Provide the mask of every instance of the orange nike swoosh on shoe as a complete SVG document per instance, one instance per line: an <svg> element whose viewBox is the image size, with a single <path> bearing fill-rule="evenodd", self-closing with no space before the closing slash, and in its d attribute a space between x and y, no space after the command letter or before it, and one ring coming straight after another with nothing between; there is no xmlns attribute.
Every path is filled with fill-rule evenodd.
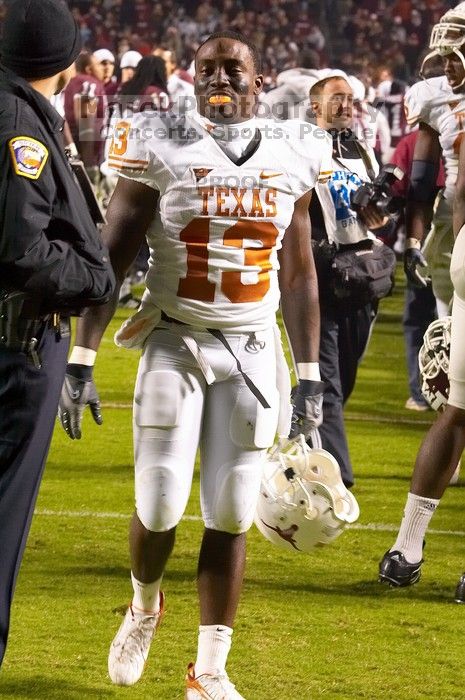
<svg viewBox="0 0 465 700"><path fill-rule="evenodd" d="M186 677L186 686L187 690L191 689L197 691L203 700L210 700L210 695L206 693L204 689L201 685L197 680L195 676L194 664L190 663L188 667L188 671Z"/></svg>
<svg viewBox="0 0 465 700"><path fill-rule="evenodd" d="M206 693L205 691L200 684L196 681L191 681L187 687L189 689L190 689L197 691L200 695L198 696L204 700L211 700L211 695Z"/></svg>
<svg viewBox="0 0 465 700"><path fill-rule="evenodd" d="M260 179L268 179L273 178L279 176L284 174L282 172L276 173L271 173L267 174L263 171L262 171L259 176Z"/></svg>

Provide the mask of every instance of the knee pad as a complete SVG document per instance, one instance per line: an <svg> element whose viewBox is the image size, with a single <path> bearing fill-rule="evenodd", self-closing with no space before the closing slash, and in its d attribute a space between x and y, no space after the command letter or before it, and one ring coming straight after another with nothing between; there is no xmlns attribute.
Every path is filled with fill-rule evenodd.
<svg viewBox="0 0 465 700"><path fill-rule="evenodd" d="M253 522L260 488L263 465L262 452L258 453L260 459L247 464L224 465L218 472L216 476L216 486L213 503L211 504L209 513L204 513L204 521L207 528L232 534L240 534L249 530Z"/></svg>
<svg viewBox="0 0 465 700"><path fill-rule="evenodd" d="M136 468L136 511L141 522L147 530L154 532L165 532L175 527L181 519L184 512L189 494L189 490L181 484L171 469L164 467L141 466L138 464Z"/></svg>
<svg viewBox="0 0 465 700"><path fill-rule="evenodd" d="M465 301L465 226L464 224L458 235L454 245L450 267L450 274L455 292L459 298Z"/></svg>

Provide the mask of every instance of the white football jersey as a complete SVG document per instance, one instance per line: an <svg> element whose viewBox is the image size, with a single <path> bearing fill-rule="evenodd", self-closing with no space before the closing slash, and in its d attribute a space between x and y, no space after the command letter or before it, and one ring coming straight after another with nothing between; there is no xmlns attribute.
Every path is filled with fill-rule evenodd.
<svg viewBox="0 0 465 700"><path fill-rule="evenodd" d="M460 145L465 129L465 94L457 94L452 91L445 76L441 76L417 82L405 93L405 103L407 123L411 127L422 121L438 132L445 164L446 178L444 195L448 201L452 202L458 171L458 158Z"/></svg>
<svg viewBox="0 0 465 700"><path fill-rule="evenodd" d="M235 164L216 143L196 112L181 116L146 112L119 123L109 155L109 165L124 176L159 190L160 225L154 224L147 235L151 256L146 282L150 302L177 320L196 326L245 331L264 329L274 322L279 300L277 251L293 215L295 201L331 174L332 141L324 131L302 122L256 120L258 147L243 164Z"/></svg>

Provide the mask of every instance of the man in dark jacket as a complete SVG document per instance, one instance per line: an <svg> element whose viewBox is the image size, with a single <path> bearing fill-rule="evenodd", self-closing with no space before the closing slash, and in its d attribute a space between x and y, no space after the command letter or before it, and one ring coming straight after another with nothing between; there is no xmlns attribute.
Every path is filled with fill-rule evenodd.
<svg viewBox="0 0 465 700"><path fill-rule="evenodd" d="M15 0L10 5L4 27L0 75L0 534L0 665L3 659L7 640L12 597L51 437L66 366L69 340L69 317L90 305L106 303L114 288L114 276L84 199L65 156L62 140L63 121L49 101L53 94L63 89L73 74L74 61L80 50L79 31L67 7L58 0Z"/></svg>
<svg viewBox="0 0 465 700"><path fill-rule="evenodd" d="M317 195L309 206L314 241L336 244L339 250L368 249L373 238L371 231L379 231L387 221L373 204L356 208L352 208L352 194L363 184L373 180L378 168L374 153L366 144L358 139L354 131L353 104L353 90L347 79L338 71L314 84L310 91L310 100L317 126L332 134L333 140L333 170L329 182L316 187ZM354 484L354 477L344 422L344 406L354 389L358 366L368 344L377 309L377 302L360 303L352 297L342 300L333 295L329 262L321 253L325 246L318 248L316 258L320 296L321 328L319 360L322 380L325 384L323 399L324 422L319 429L323 448L329 451L338 461L344 483L348 488Z"/></svg>

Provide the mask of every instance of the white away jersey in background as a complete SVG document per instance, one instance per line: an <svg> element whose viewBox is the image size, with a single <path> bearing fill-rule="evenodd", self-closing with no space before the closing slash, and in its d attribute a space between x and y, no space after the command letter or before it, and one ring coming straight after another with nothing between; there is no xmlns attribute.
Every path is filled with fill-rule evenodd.
<svg viewBox="0 0 465 700"><path fill-rule="evenodd" d="M277 252L293 214L295 201L314 187L319 178L327 178L331 173L332 140L325 132L303 122L256 120L260 135L259 145L253 154L241 165L234 164L219 147L197 115L162 115L147 112L133 116L132 122L119 122L109 156L109 165L123 175L160 191L160 223L152 226L147 236L151 254L146 283L151 302L173 318L192 325L242 331L257 330L273 324L279 301Z"/></svg>
<svg viewBox="0 0 465 700"><path fill-rule="evenodd" d="M452 201L458 172L458 157L460 145L465 129L465 95L461 93L456 94L451 89L445 76L441 76L420 81L412 86L406 93L405 98L406 118L409 126L413 126L422 121L438 132L445 163L446 179L444 195L447 200Z"/></svg>

